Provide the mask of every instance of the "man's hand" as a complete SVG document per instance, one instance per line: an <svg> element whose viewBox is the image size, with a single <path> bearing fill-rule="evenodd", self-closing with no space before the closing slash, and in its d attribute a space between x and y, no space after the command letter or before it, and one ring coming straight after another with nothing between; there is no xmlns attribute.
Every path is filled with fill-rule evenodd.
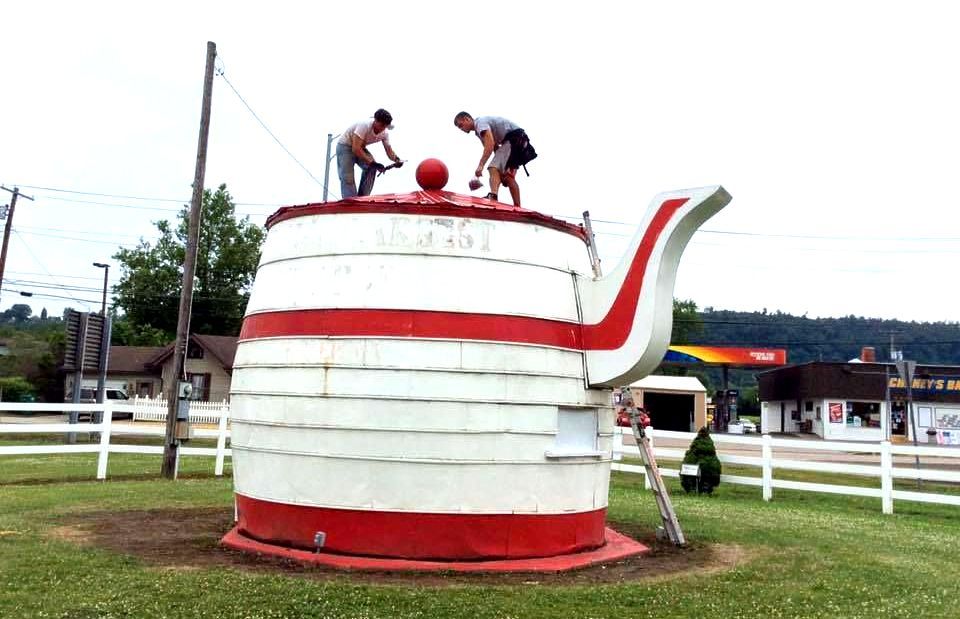
<svg viewBox="0 0 960 619"><path fill-rule="evenodd" d="M476 177L482 177L483 171L483 165L481 165L477 167L477 168L474 175Z"/></svg>
<svg viewBox="0 0 960 619"><path fill-rule="evenodd" d="M404 163L405 162L399 159L396 159L394 163L394 167L397 168L399 168L403 166Z"/></svg>

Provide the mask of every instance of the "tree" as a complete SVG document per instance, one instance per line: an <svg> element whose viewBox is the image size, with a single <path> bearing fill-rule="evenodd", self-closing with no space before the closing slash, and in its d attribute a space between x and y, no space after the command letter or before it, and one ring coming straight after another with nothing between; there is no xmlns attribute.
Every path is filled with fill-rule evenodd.
<svg viewBox="0 0 960 619"><path fill-rule="evenodd" d="M697 304L692 300L682 300L674 299L673 304L673 328L670 343L675 345L690 344L698 336L702 334L704 329L703 321L697 311Z"/></svg>
<svg viewBox="0 0 960 619"><path fill-rule="evenodd" d="M20 325L30 320L32 313L32 309L29 305L23 304L14 304L7 310L0 313L0 323Z"/></svg>
<svg viewBox="0 0 960 619"><path fill-rule="evenodd" d="M111 343L115 345L128 346L165 346L170 342L171 338L166 332L148 325L137 325L127 316L117 316L114 312L112 319Z"/></svg>
<svg viewBox="0 0 960 619"><path fill-rule="evenodd" d="M716 450L708 429L705 425L699 432L686 452L683 460L683 464L699 464L700 468L699 487L697 478L690 476L681 476L681 484L684 490L689 493L696 492L710 494L716 486L720 485L721 464L716 455Z"/></svg>
<svg viewBox="0 0 960 619"><path fill-rule="evenodd" d="M215 191L204 190L203 204L191 317L191 333L229 335L238 334L253 278L259 261L260 247L265 236L263 229L250 223L249 216L237 221L233 201L224 184ZM113 256L122 267L121 281L114 287L115 306L121 309L128 325L119 324L117 343L124 339L154 340L160 332L163 342L169 342L176 333L188 223L188 210L185 206L178 216L179 222L175 231L167 221L154 222L161 236L153 245L143 239L135 249L122 249Z"/></svg>

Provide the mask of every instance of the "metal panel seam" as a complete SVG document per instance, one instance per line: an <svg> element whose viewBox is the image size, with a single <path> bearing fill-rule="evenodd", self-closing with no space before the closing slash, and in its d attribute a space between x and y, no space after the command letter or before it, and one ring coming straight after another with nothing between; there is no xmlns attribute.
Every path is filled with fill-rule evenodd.
<svg viewBox="0 0 960 619"><path fill-rule="evenodd" d="M598 458L587 461L573 461L549 462L543 457L536 460L476 460L454 459L418 458L400 458L352 455L346 454L324 454L313 452L259 448L242 445L231 442L231 448L236 451L241 451L282 455L303 456L313 458L320 458L336 460L348 460L438 465L446 465L455 464L459 466L464 465L530 465L543 466L547 463L551 466L558 464L567 465L575 465L584 464L595 465L605 462L610 462L610 458Z"/></svg>

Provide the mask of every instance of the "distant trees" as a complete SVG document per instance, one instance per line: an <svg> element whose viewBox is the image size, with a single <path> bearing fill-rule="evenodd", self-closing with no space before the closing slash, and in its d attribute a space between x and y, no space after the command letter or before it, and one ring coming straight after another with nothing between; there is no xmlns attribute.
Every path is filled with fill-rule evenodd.
<svg viewBox="0 0 960 619"><path fill-rule="evenodd" d="M670 343L675 345L688 344L692 343L695 339L702 335L704 329L702 319L698 313L695 301L674 299L673 304L673 322L672 333Z"/></svg>
<svg viewBox="0 0 960 619"><path fill-rule="evenodd" d="M28 393L35 394L45 401L62 401L62 382L58 374L58 367L62 364L65 335L62 321L55 319L43 320L39 317L32 317L26 320L12 321L0 326L0 339L7 347L7 354L0 356L0 376L11 381L4 393L4 400L13 401ZM26 314L26 310L18 308L15 314L21 317ZM28 385L29 389L21 387Z"/></svg>
<svg viewBox="0 0 960 619"><path fill-rule="evenodd" d="M32 308L26 304L14 304L8 309L0 313L0 324L22 324L28 322L32 314Z"/></svg>

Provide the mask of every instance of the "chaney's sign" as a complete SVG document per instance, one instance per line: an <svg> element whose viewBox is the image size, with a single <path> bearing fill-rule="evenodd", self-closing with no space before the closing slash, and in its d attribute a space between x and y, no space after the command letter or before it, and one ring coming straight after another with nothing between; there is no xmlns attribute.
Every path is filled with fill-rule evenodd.
<svg viewBox="0 0 960 619"><path fill-rule="evenodd" d="M915 377L912 381L911 386L913 391L954 392L960 393L960 377L954 376L945 377L943 376L932 376L934 377L924 378ZM890 389L897 389L906 390L906 384L902 378L896 377L891 377L889 383Z"/></svg>

